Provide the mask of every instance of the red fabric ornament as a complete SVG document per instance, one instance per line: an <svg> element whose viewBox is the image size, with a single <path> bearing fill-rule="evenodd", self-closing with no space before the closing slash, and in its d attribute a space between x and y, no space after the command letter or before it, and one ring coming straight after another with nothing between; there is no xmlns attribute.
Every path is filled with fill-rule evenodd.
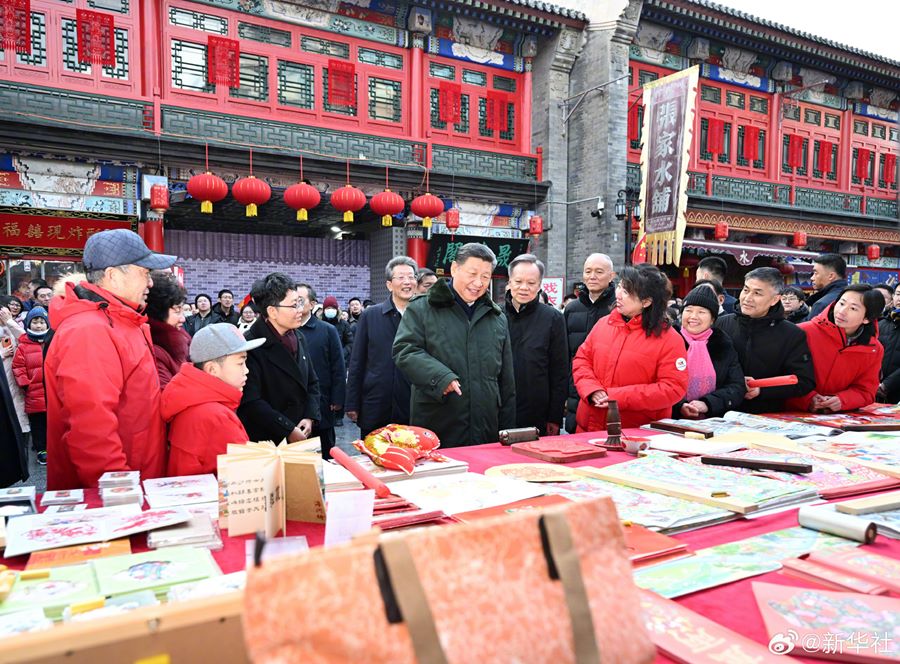
<svg viewBox="0 0 900 664"><path fill-rule="evenodd" d="M31 43L30 0L0 0L0 47L8 53L12 52L31 55Z"/></svg>
<svg viewBox="0 0 900 664"><path fill-rule="evenodd" d="M795 248L801 249L807 246L807 233L800 231L793 233L793 241L792 243Z"/></svg>
<svg viewBox="0 0 900 664"><path fill-rule="evenodd" d="M639 141L641 129L639 122L642 105L636 101L629 107L627 129L628 127L628 138L629 142Z"/></svg>
<svg viewBox="0 0 900 664"><path fill-rule="evenodd" d="M459 122L461 118L461 85L448 81L441 81L439 85L439 117L440 121L448 124L454 124Z"/></svg>
<svg viewBox="0 0 900 664"><path fill-rule="evenodd" d="M411 209L413 213L422 218L422 226L426 228L431 228L432 218L441 214L444 210L444 204L442 200L436 196L430 193L426 193L415 198L411 203Z"/></svg>
<svg viewBox="0 0 900 664"><path fill-rule="evenodd" d="M285 191L283 197L285 204L296 211L296 221L308 221L308 210L317 207L321 200L321 196L319 192L316 188L309 184L302 182L288 187Z"/></svg>
<svg viewBox="0 0 900 664"><path fill-rule="evenodd" d="M532 215L529 220L529 229L528 234L534 237L540 236L543 232L543 218L539 215Z"/></svg>
<svg viewBox="0 0 900 664"><path fill-rule="evenodd" d="M207 46L207 82L212 85L221 84L231 88L236 88L240 86L240 45L238 40L209 35Z"/></svg>
<svg viewBox="0 0 900 664"><path fill-rule="evenodd" d="M817 170L821 172L824 177L831 172L832 158L833 143L826 141L820 141L817 162Z"/></svg>
<svg viewBox="0 0 900 664"><path fill-rule="evenodd" d="M727 222L716 222L714 230L714 236L717 241L723 241L727 240L729 232L729 226Z"/></svg>
<svg viewBox="0 0 900 664"><path fill-rule="evenodd" d="M223 179L208 171L204 173L192 176L187 183L187 190L189 195L194 198L201 201L201 213L210 214L213 212L213 203L221 201L228 194L228 186Z"/></svg>
<svg viewBox="0 0 900 664"><path fill-rule="evenodd" d="M246 206L245 217L254 217L258 216L258 206L267 202L271 196L271 187L264 181L259 179L252 175L247 177L238 179L232 186L232 196L240 203Z"/></svg>
<svg viewBox="0 0 900 664"><path fill-rule="evenodd" d="M334 192L331 197L331 205L339 211L343 212L343 221L349 223L354 222L354 212L358 211L364 207L366 203L366 196L361 190L349 184L347 184Z"/></svg>
<svg viewBox="0 0 900 664"><path fill-rule="evenodd" d="M863 181L868 178L869 170L869 162L871 155L871 150L864 148L859 148L857 152L857 158L855 172L856 177L860 180Z"/></svg>
<svg viewBox="0 0 900 664"><path fill-rule="evenodd" d="M486 115L486 128L491 131L496 130L500 132L504 132L508 131L508 117L507 113L508 97L505 92L492 90L487 92Z"/></svg>
<svg viewBox="0 0 900 664"><path fill-rule="evenodd" d="M896 183L897 179L897 168L896 155L892 153L887 153L885 156L883 170L883 178L885 185L889 186Z"/></svg>
<svg viewBox="0 0 900 664"><path fill-rule="evenodd" d="M760 128L755 126L744 126L743 152L742 157L749 162L756 161L759 157L759 144Z"/></svg>
<svg viewBox="0 0 900 664"><path fill-rule="evenodd" d="M386 188L385 190L373 196L369 204L371 210L381 217L382 227L388 227L392 226L392 216L403 211L405 207L405 202L400 195Z"/></svg>
<svg viewBox="0 0 900 664"><path fill-rule="evenodd" d="M803 151L803 138L799 135L793 134L789 136L788 151L788 166L793 169L800 168L802 165Z"/></svg>
<svg viewBox="0 0 900 664"><path fill-rule="evenodd" d="M460 228L460 210L454 207L452 207L445 212L445 224L448 230L453 234Z"/></svg>
<svg viewBox="0 0 900 664"><path fill-rule="evenodd" d="M867 246L867 257L869 261L876 261L880 259L881 255L881 250L879 245L873 243Z"/></svg>
<svg viewBox="0 0 900 664"><path fill-rule="evenodd" d="M327 67L328 75L328 105L356 107L355 90L355 65L351 63L329 58Z"/></svg>
<svg viewBox="0 0 900 664"><path fill-rule="evenodd" d="M169 192L167 186L160 184L151 185L150 194L150 209L156 213L162 215L169 209Z"/></svg>
<svg viewBox="0 0 900 664"><path fill-rule="evenodd" d="M76 9L78 53L78 62L86 64L94 64L110 67L115 66L115 44L114 19L112 15L83 9Z"/></svg>
<svg viewBox="0 0 900 664"><path fill-rule="evenodd" d="M707 152L711 153L714 160L723 153L724 139L724 121L717 118L710 118L708 123L707 136Z"/></svg>

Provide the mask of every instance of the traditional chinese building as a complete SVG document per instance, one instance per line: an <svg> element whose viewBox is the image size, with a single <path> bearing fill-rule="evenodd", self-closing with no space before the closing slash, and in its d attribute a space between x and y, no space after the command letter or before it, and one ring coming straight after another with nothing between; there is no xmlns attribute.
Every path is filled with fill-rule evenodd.
<svg viewBox="0 0 900 664"><path fill-rule="evenodd" d="M0 113L0 292L11 292L33 275L52 278L75 265L88 235L103 228L126 227L139 230L153 248L178 254L190 294L226 286L245 293L253 277L280 268L345 302L350 295L381 297L384 292L383 266L392 255L406 252L438 269L461 240L486 237L504 257L523 251L531 216L550 188L532 116L546 116L547 94L566 96L567 90L549 90L547 83L561 58L573 61L587 20L582 13L535 1L275 0L86 0L0 0ZM284 193L302 178L321 198L316 206L308 190ZM216 182L192 179L208 170L228 185L223 198ZM402 198L383 197L373 206L372 197L388 187ZM412 202L428 192L440 197L435 210L433 200ZM203 213L200 197L212 201L212 214ZM307 220L298 220L298 208L308 208ZM348 183L363 191L361 195L343 190Z"/></svg>

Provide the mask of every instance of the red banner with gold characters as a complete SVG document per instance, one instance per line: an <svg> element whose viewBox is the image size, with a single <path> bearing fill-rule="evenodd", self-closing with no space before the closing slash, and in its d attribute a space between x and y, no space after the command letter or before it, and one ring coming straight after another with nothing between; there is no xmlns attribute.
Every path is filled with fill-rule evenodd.
<svg viewBox="0 0 900 664"><path fill-rule="evenodd" d="M78 56L79 63L93 64L111 67L116 65L114 19L112 15L84 9L76 9Z"/></svg>
<svg viewBox="0 0 900 664"><path fill-rule="evenodd" d="M0 47L5 51L31 55L31 33L30 0L0 0Z"/></svg>
<svg viewBox="0 0 900 664"><path fill-rule="evenodd" d="M0 248L4 249L13 248L25 254L41 254L44 249L55 255L62 253L69 255L79 255L83 249L88 237L100 231L116 229L133 229L133 222L129 220L85 219L74 217L46 216L0 213ZM71 250L63 252L59 250Z"/></svg>

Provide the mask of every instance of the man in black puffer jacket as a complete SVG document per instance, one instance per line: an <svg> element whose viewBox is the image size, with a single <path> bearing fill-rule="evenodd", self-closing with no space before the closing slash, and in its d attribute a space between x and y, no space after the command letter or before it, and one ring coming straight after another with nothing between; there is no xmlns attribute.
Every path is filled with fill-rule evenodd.
<svg viewBox="0 0 900 664"><path fill-rule="evenodd" d="M585 261L583 268L583 278L587 291L582 291L577 299L570 302L566 307L564 313L568 341L570 370L572 360L580 346L598 321L610 313L615 304L615 288L612 281L615 276L612 260L606 254L596 253L590 255ZM565 428L567 432L574 433L576 427L575 416L579 399L573 383L570 377L566 407Z"/></svg>
<svg viewBox="0 0 900 664"><path fill-rule="evenodd" d="M878 338L884 349L884 356L882 366L882 377L876 393L877 402L895 404L900 402L900 285L894 290L893 306L878 322Z"/></svg>

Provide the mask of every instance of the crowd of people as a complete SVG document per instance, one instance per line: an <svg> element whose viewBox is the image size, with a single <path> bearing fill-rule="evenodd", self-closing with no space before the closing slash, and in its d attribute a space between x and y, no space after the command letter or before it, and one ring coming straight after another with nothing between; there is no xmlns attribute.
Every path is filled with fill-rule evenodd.
<svg viewBox="0 0 900 664"><path fill-rule="evenodd" d="M529 253L511 261L505 302L494 302L489 291L498 259L486 245L471 242L459 248L448 279L441 279L406 256L393 257L384 268L388 297L379 304L352 298L343 312L334 296L319 297L314 287L278 271L256 280L243 307L229 289L195 296L190 306L186 291L169 270L177 257L154 253L131 231L107 231L93 235L85 246L83 280L67 280L61 293L37 282L28 301L7 297L0 302L0 345L6 370L0 383L0 427L5 447L0 481L6 485L27 477L26 431L40 462L48 464L47 489L92 487L106 470L139 470L144 478L212 472L228 443L264 440L298 442L317 435L327 458L345 413L364 435L390 423L420 425L435 432L445 447L493 442L503 428L536 427L542 435L604 430L610 401L617 402L623 427L636 427L664 417L704 418L735 410L756 413L796 410L827 412L851 410L878 400L900 401L900 289L848 283L842 257L826 253L814 259L814 293L807 301L800 289L786 288L779 270L765 266L748 271L738 299L724 292L725 263L715 256L699 262L695 287L677 304L667 275L648 263L616 270L609 256L597 252L584 260L582 284L561 312L542 299L543 262ZM759 388L751 380L796 375L794 384Z"/></svg>

